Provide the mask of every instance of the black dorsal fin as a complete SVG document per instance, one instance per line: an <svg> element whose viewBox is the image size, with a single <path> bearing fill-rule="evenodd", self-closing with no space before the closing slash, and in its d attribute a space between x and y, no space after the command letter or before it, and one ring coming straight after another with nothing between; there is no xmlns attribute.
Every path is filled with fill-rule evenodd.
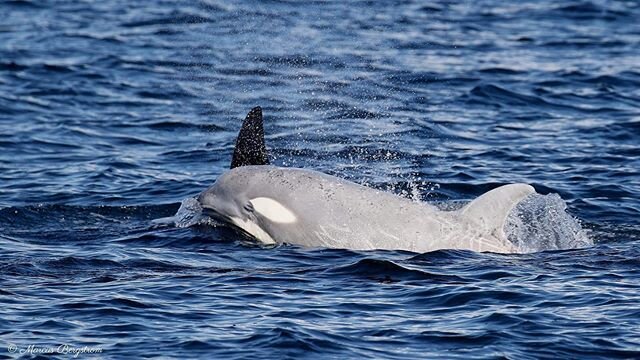
<svg viewBox="0 0 640 360"><path fill-rule="evenodd" d="M238 135L231 165L231 169L238 167L250 165L268 165L269 163L264 137L262 111L261 107L254 107L247 115L242 125L242 127Z"/></svg>

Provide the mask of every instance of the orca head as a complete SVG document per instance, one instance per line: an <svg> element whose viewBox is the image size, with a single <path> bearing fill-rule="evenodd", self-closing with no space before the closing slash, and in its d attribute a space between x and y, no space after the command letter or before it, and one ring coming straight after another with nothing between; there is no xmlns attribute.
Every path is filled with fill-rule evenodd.
<svg viewBox="0 0 640 360"><path fill-rule="evenodd" d="M248 166L229 171L220 176L215 183L199 195L197 199L206 215L223 222L233 225L264 244L277 244L264 226L271 222L273 217L278 222L295 222L295 216L280 204L272 199L261 197L251 198L251 194L256 188L254 180L250 177L252 167ZM266 218L261 215L260 211L265 211L271 211Z"/></svg>

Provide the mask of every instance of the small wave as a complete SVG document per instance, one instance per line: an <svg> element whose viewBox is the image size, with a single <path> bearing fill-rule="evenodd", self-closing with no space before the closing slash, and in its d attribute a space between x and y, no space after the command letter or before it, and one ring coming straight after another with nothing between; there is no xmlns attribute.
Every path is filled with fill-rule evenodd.
<svg viewBox="0 0 640 360"><path fill-rule="evenodd" d="M546 42L541 44L541 46L546 47L571 48L585 49L586 48L609 48L622 47L628 44L622 41L613 40L607 41L608 40L586 39L572 39L570 40L559 40Z"/></svg>
<svg viewBox="0 0 640 360"><path fill-rule="evenodd" d="M261 56L254 58L258 62L265 63L270 66L286 66L300 68L304 68L312 66L316 61L309 56L301 54L295 54L297 55L274 56Z"/></svg>
<svg viewBox="0 0 640 360"><path fill-rule="evenodd" d="M13 61L9 61L11 62L0 62L0 71L21 71L29 68L28 67L28 66L17 63Z"/></svg>
<svg viewBox="0 0 640 360"><path fill-rule="evenodd" d="M375 119L383 117L381 114L357 108L352 108L350 109L345 109L327 117L329 119L339 120L344 119Z"/></svg>
<svg viewBox="0 0 640 360"><path fill-rule="evenodd" d="M171 120L161 121L155 120L148 123L142 124L151 129L163 131L193 131L210 132L223 131L224 128L215 124L199 124L187 122L176 120Z"/></svg>
<svg viewBox="0 0 640 360"><path fill-rule="evenodd" d="M210 18L202 15L190 14L182 13L176 11L168 16L128 22L122 24L123 27L130 28L146 27L150 26L165 25L196 24L209 23L215 21Z"/></svg>
<svg viewBox="0 0 640 360"><path fill-rule="evenodd" d="M101 268L116 268L123 267L123 265L115 261L96 258L85 258L73 256L68 256L63 258L48 260L40 264L43 267L52 270L58 271L62 270L66 271Z"/></svg>
<svg viewBox="0 0 640 360"><path fill-rule="evenodd" d="M626 12L617 10L587 1L560 6L551 11L561 16L571 19L578 20L601 20L612 21L629 16Z"/></svg>
<svg viewBox="0 0 640 360"><path fill-rule="evenodd" d="M492 67L488 68L484 68L477 71L484 74L501 75L517 75L525 73L524 71L521 71L513 69L501 67Z"/></svg>
<svg viewBox="0 0 640 360"><path fill-rule="evenodd" d="M543 99L536 96L527 95L505 89L501 87L491 84L484 85L475 86L471 91L472 99L474 99L491 104L517 106L542 106L549 105Z"/></svg>
<svg viewBox="0 0 640 360"><path fill-rule="evenodd" d="M431 282L444 283L455 283L464 281L461 277L454 275L437 274L403 266L389 260L367 258L358 261L352 264L336 267L328 270L329 273L333 274L357 276L361 276L374 279L384 283L390 283L402 280L427 280Z"/></svg>
<svg viewBox="0 0 640 360"><path fill-rule="evenodd" d="M115 325L103 325L91 328L90 331L101 333L106 333L117 334L121 336L129 336L131 331L132 332L150 331L150 328L144 325L140 324L119 324Z"/></svg>
<svg viewBox="0 0 640 360"><path fill-rule="evenodd" d="M28 8L39 9L43 7L35 1L19 0L6 0L8 1L3 1L3 4L8 6L12 6L18 8Z"/></svg>

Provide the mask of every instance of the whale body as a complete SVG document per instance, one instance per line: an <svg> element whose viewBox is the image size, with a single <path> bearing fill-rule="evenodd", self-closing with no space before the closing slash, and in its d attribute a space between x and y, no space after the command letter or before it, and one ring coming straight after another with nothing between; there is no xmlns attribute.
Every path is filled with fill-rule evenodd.
<svg viewBox="0 0 640 360"><path fill-rule="evenodd" d="M428 203L412 201L390 193L363 186L333 176L310 170L269 166L244 166L226 172L208 189L199 195L198 201L210 216L235 226L265 244L287 243L313 247L342 248L358 250L386 249L425 252L440 249L464 249L505 253L516 252L514 245L509 241L503 227L509 213L517 203L535 190L527 184L510 184L491 190L457 211L443 211Z"/></svg>
<svg viewBox="0 0 640 360"><path fill-rule="evenodd" d="M535 191L529 184L512 184L501 186L482 195L459 210L443 211L428 203L413 201L391 193L367 187L330 175L306 169L270 166L265 144L261 108L257 107L250 111L244 121L237 139L230 170L221 175L214 184L198 196L198 202L207 215L235 227L264 244L288 243L311 247L341 248L359 250L385 249L424 252L442 249L461 249L505 253L518 252L516 248L503 229L508 216L517 204Z"/></svg>

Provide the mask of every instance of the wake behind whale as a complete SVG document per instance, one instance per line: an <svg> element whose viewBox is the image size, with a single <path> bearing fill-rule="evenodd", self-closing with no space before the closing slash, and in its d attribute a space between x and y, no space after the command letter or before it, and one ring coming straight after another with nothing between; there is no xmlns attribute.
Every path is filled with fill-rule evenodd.
<svg viewBox="0 0 640 360"><path fill-rule="evenodd" d="M236 228L264 244L288 243L312 247L343 248L361 250L385 249L424 252L442 249L461 249L507 253L516 253L573 248L591 245L591 241L576 219L565 212L566 205L558 195L539 195L528 184L513 184L501 186L486 193L457 210L444 211L429 203L412 201L393 194L359 185L343 179L310 170L269 166L264 139L261 108L254 108L247 116L238 137L230 170L220 176L212 186L200 194L197 200L187 199L172 221L179 226L188 226L195 223L210 222L210 218Z"/></svg>

